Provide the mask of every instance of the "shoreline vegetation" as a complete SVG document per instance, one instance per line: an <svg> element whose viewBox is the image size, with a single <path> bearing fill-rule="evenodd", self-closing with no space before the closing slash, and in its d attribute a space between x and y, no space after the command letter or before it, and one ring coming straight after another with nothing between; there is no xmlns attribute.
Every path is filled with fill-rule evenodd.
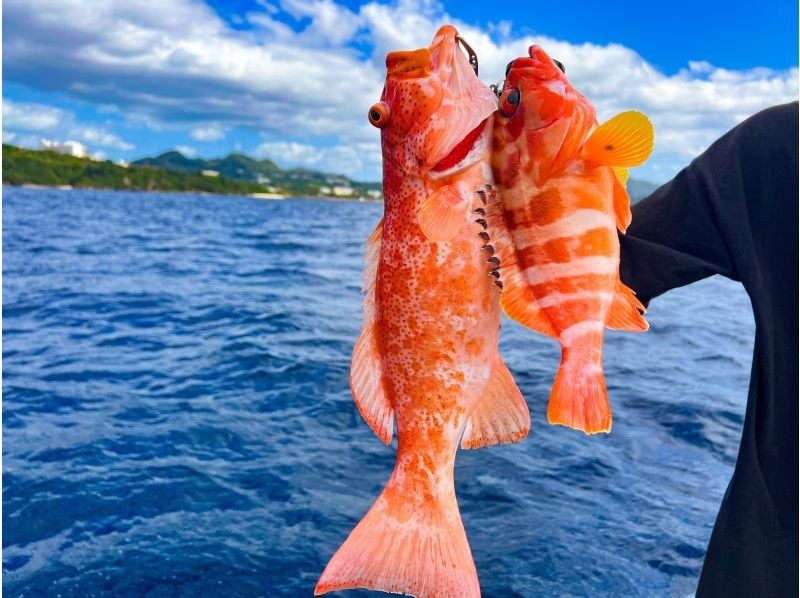
<svg viewBox="0 0 800 598"><path fill-rule="evenodd" d="M50 150L33 150L3 143L2 150L3 173L2 180L4 185L69 189L92 189L206 193L250 196L261 199L282 199L290 197L369 201L383 200L381 182L359 182L340 175L299 168L283 169L270 160L257 160L241 153L233 153L224 158L207 160L187 157L176 151L170 151L153 158L145 158L126 165L71 156ZM630 179L627 186L631 201L635 203L655 190L659 186L649 182Z"/></svg>
<svg viewBox="0 0 800 598"><path fill-rule="evenodd" d="M357 200L382 200L381 184L357 182L343 176L302 169L282 169L269 160L256 160L243 154L231 154L225 158L212 160L191 159L174 150L153 158L147 158L125 165L72 156L50 150L32 150L3 143L2 149L3 171L2 181L4 185L69 189L95 189L174 192L187 192L244 195L262 199L282 199L288 197L304 197Z"/></svg>

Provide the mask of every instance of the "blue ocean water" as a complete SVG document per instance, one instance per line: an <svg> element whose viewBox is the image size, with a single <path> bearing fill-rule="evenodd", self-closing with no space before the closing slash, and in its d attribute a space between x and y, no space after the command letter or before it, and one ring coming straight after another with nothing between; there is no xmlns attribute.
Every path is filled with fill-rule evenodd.
<svg viewBox="0 0 800 598"><path fill-rule="evenodd" d="M348 390L349 355L360 325L361 245L381 215L382 205L308 200L265 201L239 197L5 188L3 194L3 588L6 596L271 596L309 596L324 564L377 495L393 467L393 449L382 445L358 416ZM749 300L738 284L716 277L653 300L648 334L608 333L605 369L615 416L612 434L590 437L545 423L546 401L560 353L554 343L505 320L501 336L502 351L531 407L533 427L521 444L458 453L457 494L485 596L685 596L694 590L710 531L736 457L749 377L753 331Z"/></svg>

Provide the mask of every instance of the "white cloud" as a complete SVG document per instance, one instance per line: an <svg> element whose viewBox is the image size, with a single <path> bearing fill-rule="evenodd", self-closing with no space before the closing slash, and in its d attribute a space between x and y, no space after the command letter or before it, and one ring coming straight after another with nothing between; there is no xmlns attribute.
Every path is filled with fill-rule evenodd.
<svg viewBox="0 0 800 598"><path fill-rule="evenodd" d="M188 157L195 157L197 154L197 150L191 146L185 145L179 145L174 148L182 154Z"/></svg>
<svg viewBox="0 0 800 598"><path fill-rule="evenodd" d="M400 0L389 5L373 1L354 11L331 0L262 0L258 9L243 15L253 29L232 29L201 0L162 0L156 3L110 0L91 4L78 0L7 0L3 6L6 22L15 24L4 31L5 77L13 81L116 107L120 112L155 129L182 126L198 141L211 141L217 131L239 127L256 130L282 142L266 142L258 151L283 151L299 164L340 165L343 173L372 179L380 177L378 136L363 115L380 94L386 51L427 46L439 24L453 22L478 53L484 80L488 83L501 79L507 61L524 54L531 43L539 43L565 64L571 80L596 106L601 120L625 109L640 109L651 117L656 128L656 151L646 172L663 180L738 122L765 107L798 98L797 68L779 72L764 68L733 72L696 60L674 75L665 75L632 50L620 45L575 44L540 36L514 34L513 24L503 21L481 28L454 20L433 0ZM310 150L309 138L338 141L339 148ZM297 32L278 19L281 9L304 27ZM354 49L353 42L359 47L375 47L368 57Z"/></svg>
<svg viewBox="0 0 800 598"><path fill-rule="evenodd" d="M200 141L207 142L219 141L225 137L225 129L218 124L214 123L207 126L196 127L190 131L190 138Z"/></svg>
<svg viewBox="0 0 800 598"><path fill-rule="evenodd" d="M64 119L64 112L57 108L41 104L27 103L18 103L4 98L2 110L4 129L15 129L25 131L47 131L58 127Z"/></svg>
<svg viewBox="0 0 800 598"><path fill-rule="evenodd" d="M123 140L119 136L104 129L94 126L76 125L70 128L70 132L68 136L77 137L89 145L126 150L134 149L134 145Z"/></svg>
<svg viewBox="0 0 800 598"><path fill-rule="evenodd" d="M347 8L336 3L331 0L280 0L281 7L297 19L306 17L311 19L310 23L301 34L308 40L326 41L335 44L343 44L351 40L360 27L361 19Z"/></svg>
<svg viewBox="0 0 800 598"><path fill-rule="evenodd" d="M4 143L11 143L16 138L17 134L13 132L5 131L5 129L2 133L2 139Z"/></svg>
<svg viewBox="0 0 800 598"><path fill-rule="evenodd" d="M123 140L116 134L95 125L87 125L76 122L74 114L69 111L39 103L22 103L4 99L3 104L3 117L4 139L11 139L20 131L28 133L43 133L63 139L72 138L81 140L91 146L98 146L117 149L130 150L135 146Z"/></svg>
<svg viewBox="0 0 800 598"><path fill-rule="evenodd" d="M364 172L374 172L380 168L381 160L380 153L375 151L375 145L371 143L363 143L343 145L339 145L332 147L320 147L303 143L283 141L265 141L256 148L255 155L260 158L268 158L284 167L303 167L338 174L348 174L354 176Z"/></svg>

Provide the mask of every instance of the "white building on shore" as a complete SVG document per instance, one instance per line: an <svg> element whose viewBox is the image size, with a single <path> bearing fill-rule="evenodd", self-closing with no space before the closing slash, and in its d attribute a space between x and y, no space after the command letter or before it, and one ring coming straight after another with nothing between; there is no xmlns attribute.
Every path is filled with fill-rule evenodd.
<svg viewBox="0 0 800 598"><path fill-rule="evenodd" d="M44 139L40 139L40 149L53 151L72 156L82 158L88 158L88 148L84 145L77 141L69 140L62 142Z"/></svg>
<svg viewBox="0 0 800 598"><path fill-rule="evenodd" d="M355 192L351 187L347 186L334 186L332 189L333 195L339 197L346 197L353 196Z"/></svg>

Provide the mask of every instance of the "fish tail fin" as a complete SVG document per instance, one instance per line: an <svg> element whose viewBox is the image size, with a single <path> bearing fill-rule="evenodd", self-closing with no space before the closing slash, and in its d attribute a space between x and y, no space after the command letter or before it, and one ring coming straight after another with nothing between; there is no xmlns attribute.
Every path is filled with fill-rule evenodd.
<svg viewBox="0 0 800 598"><path fill-rule="evenodd" d="M359 588L413 595L419 597L479 598L480 590L476 571L452 485L448 496L440 498L426 494L424 502L408 490L404 490L396 476L396 469L387 486L365 516L356 526L328 563L315 588L314 594L319 595L334 591Z"/></svg>
<svg viewBox="0 0 800 598"><path fill-rule="evenodd" d="M581 351L576 351L568 347L563 347L561 364L557 373L551 392L547 415L549 424L563 425L590 434L610 431L612 423L612 416L607 394L607 389L602 367L602 360L598 353L596 357Z"/></svg>

